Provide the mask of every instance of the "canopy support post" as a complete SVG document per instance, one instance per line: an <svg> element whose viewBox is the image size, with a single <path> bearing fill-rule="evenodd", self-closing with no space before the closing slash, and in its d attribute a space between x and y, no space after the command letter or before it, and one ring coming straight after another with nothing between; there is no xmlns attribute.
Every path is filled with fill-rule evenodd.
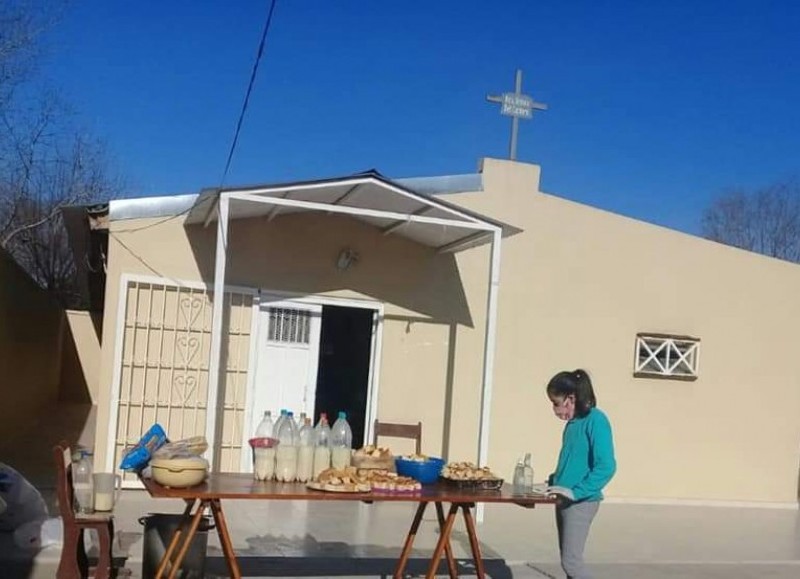
<svg viewBox="0 0 800 579"><path fill-rule="evenodd" d="M227 256L229 217L229 197L222 192L219 197L214 282L212 297L212 320L209 362L208 392L206 410L206 438L211 446L210 460L212 469L217 470L218 457L214 450L216 446L217 411L221 370L222 342L225 293L225 279Z"/></svg>
<svg viewBox="0 0 800 579"><path fill-rule="evenodd" d="M502 233L500 229L495 229L492 234L487 302L484 347L484 356L481 397L478 448L478 466L486 466L488 459L491 410L496 342L498 295L500 279L500 266ZM477 522L483 522L483 504L478 504L476 514Z"/></svg>

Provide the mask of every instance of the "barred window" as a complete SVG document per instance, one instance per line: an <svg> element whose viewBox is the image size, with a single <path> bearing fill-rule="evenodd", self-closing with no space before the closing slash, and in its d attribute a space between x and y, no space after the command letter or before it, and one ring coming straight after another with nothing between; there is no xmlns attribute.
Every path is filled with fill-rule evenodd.
<svg viewBox="0 0 800 579"><path fill-rule="evenodd" d="M636 338L636 346L634 370L634 377L655 377L688 380L693 380L697 378L699 365L699 349L700 339L692 337L649 333L639 333Z"/></svg>
<svg viewBox="0 0 800 579"><path fill-rule="evenodd" d="M274 342L292 344L309 344L310 338L310 330L311 312L307 310L294 309L288 308L270 308L268 335L268 340Z"/></svg>

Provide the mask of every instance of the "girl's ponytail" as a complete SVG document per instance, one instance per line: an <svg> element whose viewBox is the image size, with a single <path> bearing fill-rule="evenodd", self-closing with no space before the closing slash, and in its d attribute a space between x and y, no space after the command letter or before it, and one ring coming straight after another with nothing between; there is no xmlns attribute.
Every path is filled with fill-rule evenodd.
<svg viewBox="0 0 800 579"><path fill-rule="evenodd" d="M547 390L548 394L565 397L574 395L576 414L579 418L585 416L597 403L591 380L587 372L582 369L577 369L573 371L562 371L555 375L550 381L547 386Z"/></svg>
<svg viewBox="0 0 800 579"><path fill-rule="evenodd" d="M597 405L596 396L593 389L590 377L586 371L582 369L577 369L572 372L576 385L576 406L579 410L579 415L585 415L589 410Z"/></svg>

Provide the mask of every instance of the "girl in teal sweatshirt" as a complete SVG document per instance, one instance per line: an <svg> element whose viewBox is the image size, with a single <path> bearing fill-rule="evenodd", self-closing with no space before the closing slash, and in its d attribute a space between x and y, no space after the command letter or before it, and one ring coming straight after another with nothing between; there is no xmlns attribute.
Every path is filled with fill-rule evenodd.
<svg viewBox="0 0 800 579"><path fill-rule="evenodd" d="M556 507L556 518L562 566L569 579L589 579L590 575L584 564L583 553L590 527L603 497L602 490L612 478L616 470L612 433L610 423L606 415L596 407L596 399L589 375L583 369L570 372L566 371L556 374L547 385L547 393L557 417L567 422L564 428L561 449L556 470L548 481L550 485L568 488L573 494L572 500L561 500Z"/></svg>

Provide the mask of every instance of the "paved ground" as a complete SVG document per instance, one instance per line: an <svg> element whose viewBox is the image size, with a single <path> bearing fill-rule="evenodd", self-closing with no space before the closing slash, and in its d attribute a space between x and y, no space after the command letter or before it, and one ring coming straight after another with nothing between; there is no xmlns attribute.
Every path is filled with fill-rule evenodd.
<svg viewBox="0 0 800 579"><path fill-rule="evenodd" d="M800 576L800 511L787 509L627 505L605 503L601 508L586 551L596 579L683 578L711 579L732 578L753 579L757 578L796 579ZM373 504L229 501L225 507L242 570L249 577L390 577L413 512L413 505L381 503ZM489 575L494 578L561 578L551 506L527 510L508 505L495 505L486 508L485 520L478 528ZM143 528L136 520L150 512L181 512L181 502L151 500L143 491L126 491L117 509L117 554L125 558L135 577L142 577ZM31 566L30 557L10 547L8 540L0 540L0 577L53 577L60 552L54 546L39 552ZM410 570L413 575L423 574L437 537L433 511L425 518L416 541ZM463 576L473 575L466 536L460 521L454 532L454 549ZM214 532L208 535L207 576L225 576L225 567Z"/></svg>

